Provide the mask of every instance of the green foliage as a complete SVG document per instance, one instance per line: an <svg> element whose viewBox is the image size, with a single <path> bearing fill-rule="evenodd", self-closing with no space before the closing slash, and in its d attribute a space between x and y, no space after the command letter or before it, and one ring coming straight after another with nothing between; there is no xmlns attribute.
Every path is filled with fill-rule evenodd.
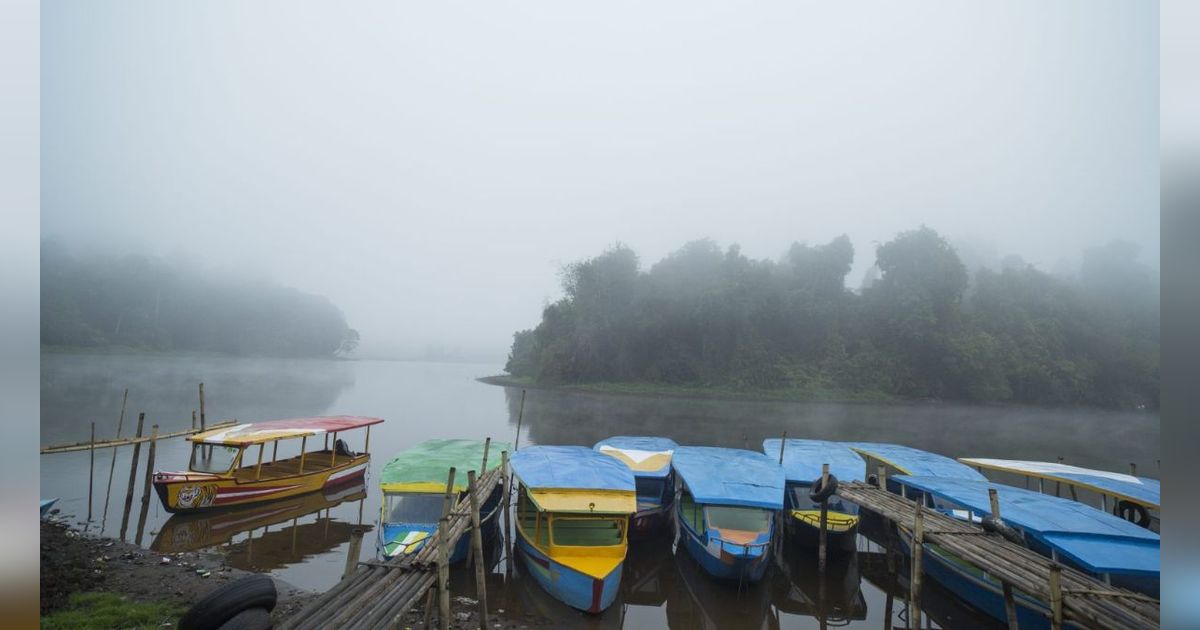
<svg viewBox="0 0 1200 630"><path fill-rule="evenodd" d="M114 593L76 593L71 595L67 608L43 616L40 625L43 630L107 630L111 629L154 630L164 627L173 627L185 610L180 606L164 602L142 603L131 602Z"/></svg>
<svg viewBox="0 0 1200 630"><path fill-rule="evenodd" d="M846 398L910 397L1156 408L1158 404L1158 279L1136 263L1136 251L1120 243L1087 252L1079 281L1059 280L1011 257L1000 273L980 268L973 281L952 247L933 230L922 226L876 248L879 277L859 294L844 289L855 251L845 235L823 245L794 244L779 262L747 259L736 245L723 251L710 239L689 243L643 272L633 251L619 245L598 256L566 267L563 279L565 298L547 307L537 328L516 333L506 371L537 383L599 386L624 390L655 385L665 391L787 392L787 397L832 395Z"/></svg>
<svg viewBox="0 0 1200 630"><path fill-rule="evenodd" d="M189 266L141 256L76 258L70 255L51 242L43 242L41 265L41 340L44 345L86 348L121 347L145 350L210 352L225 354L281 356L330 356L337 352L348 354L358 346L358 333L349 328L342 313L328 299L266 282L213 277Z"/></svg>

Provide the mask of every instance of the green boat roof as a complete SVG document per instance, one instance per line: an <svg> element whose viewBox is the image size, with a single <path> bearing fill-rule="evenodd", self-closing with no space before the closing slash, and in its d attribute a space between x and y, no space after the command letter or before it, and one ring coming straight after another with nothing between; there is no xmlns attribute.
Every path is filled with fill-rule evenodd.
<svg viewBox="0 0 1200 630"><path fill-rule="evenodd" d="M467 470L479 470L484 452L485 440L457 439L431 439L420 443L400 453L385 465L380 475L380 489L385 492L444 492L450 467L457 468L454 491L460 492L465 490L468 482ZM492 441L489 451L487 465L489 471L501 465L501 451L511 451L511 443Z"/></svg>

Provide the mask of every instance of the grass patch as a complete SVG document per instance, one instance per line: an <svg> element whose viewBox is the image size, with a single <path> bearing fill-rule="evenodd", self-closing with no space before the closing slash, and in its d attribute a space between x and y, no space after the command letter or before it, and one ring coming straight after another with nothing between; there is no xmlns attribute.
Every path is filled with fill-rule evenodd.
<svg viewBox="0 0 1200 630"><path fill-rule="evenodd" d="M133 602L113 593L92 592L71 594L67 607L41 617L41 628L45 630L105 630L110 629L133 630L158 630L168 623L173 628L186 609L178 605L164 602L141 603Z"/></svg>

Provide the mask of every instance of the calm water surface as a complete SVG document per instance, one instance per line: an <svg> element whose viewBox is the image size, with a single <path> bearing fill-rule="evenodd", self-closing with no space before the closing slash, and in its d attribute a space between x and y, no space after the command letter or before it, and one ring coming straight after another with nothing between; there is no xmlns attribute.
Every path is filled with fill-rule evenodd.
<svg viewBox="0 0 1200 630"><path fill-rule="evenodd" d="M169 517L154 495L142 510L143 473L136 478L132 509L121 533L131 449L96 451L91 530L127 539L159 552L207 549L222 552L232 566L269 573L300 587L322 591L336 582L344 569L354 528L369 528L359 557L372 559L380 498L373 479L391 455L423 440L438 437L514 439L518 416L522 415L521 444L590 444L614 434L666 435L681 443L758 448L763 438L780 436L897 442L949 455L1052 460L1125 472L1133 462L1141 475L1158 477L1158 414L937 404L898 405L752 402L612 396L528 390L521 414L521 391L478 383L475 378L501 372L500 365L370 361L333 361L46 354L42 357L42 445L86 441L94 421L98 440L114 437L124 388L130 392L122 436L131 436L139 411L163 433L189 428L198 403L197 384L204 381L208 422L234 418L244 421L326 414L370 415L387 419L372 429L370 449L374 455L367 485L244 509L196 517ZM517 572L506 578L499 545L492 553L497 569L490 577L489 601L509 614L549 617L565 627L646 628L817 628L825 625L881 628L890 611L895 626L904 626L904 578L893 578L878 547L860 537L859 554L833 561L823 581L815 573L816 558L798 549L759 586L741 590L709 581L685 554L672 554L669 539L632 546L618 603L599 617L587 617L558 603ZM41 496L61 498L57 506L76 520L86 520L89 456L85 451L41 457ZM925 607L939 625L951 627L990 625L933 586L926 586ZM184 439L160 441L156 454L157 469L185 469L189 452ZM456 566L451 590L471 596L474 579ZM342 435L360 449L362 436Z"/></svg>

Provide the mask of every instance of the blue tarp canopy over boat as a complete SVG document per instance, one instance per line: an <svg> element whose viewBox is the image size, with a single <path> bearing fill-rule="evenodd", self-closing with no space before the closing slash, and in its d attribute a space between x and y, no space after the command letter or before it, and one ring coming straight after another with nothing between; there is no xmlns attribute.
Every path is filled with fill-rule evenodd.
<svg viewBox="0 0 1200 630"><path fill-rule="evenodd" d="M902 445L879 443L855 442L846 444L862 454L881 461L908 475L919 476L967 479L986 481L985 477L974 469L948 457Z"/></svg>
<svg viewBox="0 0 1200 630"><path fill-rule="evenodd" d="M672 464L691 492L697 503L736 506L756 507L775 510L782 508L785 482L782 468L773 460L761 453L740 449L680 446L675 452Z"/></svg>
<svg viewBox="0 0 1200 630"><path fill-rule="evenodd" d="M512 470L528 488L537 490L562 489L635 491L635 483L633 475L629 468L615 459L588 448L580 446L532 446L516 451L509 460Z"/></svg>
<svg viewBox="0 0 1200 630"><path fill-rule="evenodd" d="M865 481L866 463L862 457L845 443L820 440L796 439L787 439L783 454L783 468L787 482L810 483L821 477L823 464L830 463L830 473L842 481ZM763 453L774 461L778 461L782 441L776 438L763 440Z"/></svg>
<svg viewBox="0 0 1200 630"><path fill-rule="evenodd" d="M982 481L932 477L918 477L902 475L891 478L899 483L928 493L942 500L962 506L978 516L991 515L988 488L997 489L1002 520L1093 572L1132 575L1158 575L1160 563L1160 539L1158 535L1123 519L1075 501L1010 486Z"/></svg>
<svg viewBox="0 0 1200 630"><path fill-rule="evenodd" d="M671 459L674 451L679 446L670 438L635 436L615 436L601 441L594 445L595 450L623 462L634 472L635 476L660 478L668 475L671 468Z"/></svg>
<svg viewBox="0 0 1200 630"><path fill-rule="evenodd" d="M1159 480L1113 472L1089 469L1059 463L981 458L959 458L962 464L1068 483L1128 500L1156 509L1160 507L1160 484Z"/></svg>

